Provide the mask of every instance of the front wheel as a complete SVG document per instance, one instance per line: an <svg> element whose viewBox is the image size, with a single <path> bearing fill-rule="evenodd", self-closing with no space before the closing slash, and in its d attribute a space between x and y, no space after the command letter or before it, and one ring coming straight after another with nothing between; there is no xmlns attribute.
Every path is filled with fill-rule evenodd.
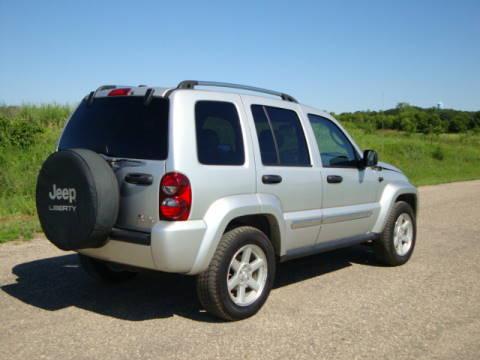
<svg viewBox="0 0 480 360"><path fill-rule="evenodd" d="M414 212L411 206L407 202L400 201L395 203L386 223L385 228L380 237L374 243L376 255L380 262L390 266L397 266L406 263L410 258L414 250L416 239L416 221Z"/></svg>
<svg viewBox="0 0 480 360"><path fill-rule="evenodd" d="M243 319L254 315L264 304L272 288L275 274L275 256L273 247L269 239L262 231L252 227L244 226L233 229L224 234L220 242L208 269L197 276L197 291L200 302L207 311L220 318L231 321Z"/></svg>

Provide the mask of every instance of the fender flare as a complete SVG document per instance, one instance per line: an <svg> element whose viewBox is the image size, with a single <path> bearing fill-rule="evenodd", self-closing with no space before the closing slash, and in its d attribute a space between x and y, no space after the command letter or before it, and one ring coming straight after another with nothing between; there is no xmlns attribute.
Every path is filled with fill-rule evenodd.
<svg viewBox="0 0 480 360"><path fill-rule="evenodd" d="M381 195L380 202L380 211L376 222L371 232L377 233L381 233L385 226L386 222L396 200L400 195L409 194L414 194L418 199L417 190L412 184L404 182L393 182L386 185Z"/></svg>
<svg viewBox="0 0 480 360"><path fill-rule="evenodd" d="M203 219L206 225L206 230L195 260L189 274L197 274L206 270L229 223L235 218L248 215L269 215L275 218L280 228L280 241L281 247L284 242L283 238L285 225L283 218L279 200L274 195L258 194L248 194L231 196L219 199L212 203L208 209Z"/></svg>

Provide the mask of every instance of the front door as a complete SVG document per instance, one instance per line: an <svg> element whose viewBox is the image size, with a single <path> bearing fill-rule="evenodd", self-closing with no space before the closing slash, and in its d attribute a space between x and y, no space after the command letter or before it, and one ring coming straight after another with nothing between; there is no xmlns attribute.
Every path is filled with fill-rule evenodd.
<svg viewBox="0 0 480 360"><path fill-rule="evenodd" d="M308 117L312 126L317 142L322 162L322 178L323 200L322 228L319 235L318 242L322 242L364 235L372 228L380 208L378 201L379 176L376 169L370 168L359 168L360 155L342 129L331 120L321 116L309 114Z"/></svg>

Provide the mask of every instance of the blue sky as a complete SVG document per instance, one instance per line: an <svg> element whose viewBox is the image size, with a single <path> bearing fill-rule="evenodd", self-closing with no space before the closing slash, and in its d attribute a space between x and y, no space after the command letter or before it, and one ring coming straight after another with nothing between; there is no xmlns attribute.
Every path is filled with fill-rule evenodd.
<svg viewBox="0 0 480 360"><path fill-rule="evenodd" d="M226 81L265 87L290 93L304 103L334 112L387 108L403 101L422 106L432 106L441 101L448 107L480 111L480 1L389 1L191 1L44 1L0 0L0 103L8 104L56 102L61 103L75 103L84 95L101 84L131 84L174 85L184 79Z"/></svg>

